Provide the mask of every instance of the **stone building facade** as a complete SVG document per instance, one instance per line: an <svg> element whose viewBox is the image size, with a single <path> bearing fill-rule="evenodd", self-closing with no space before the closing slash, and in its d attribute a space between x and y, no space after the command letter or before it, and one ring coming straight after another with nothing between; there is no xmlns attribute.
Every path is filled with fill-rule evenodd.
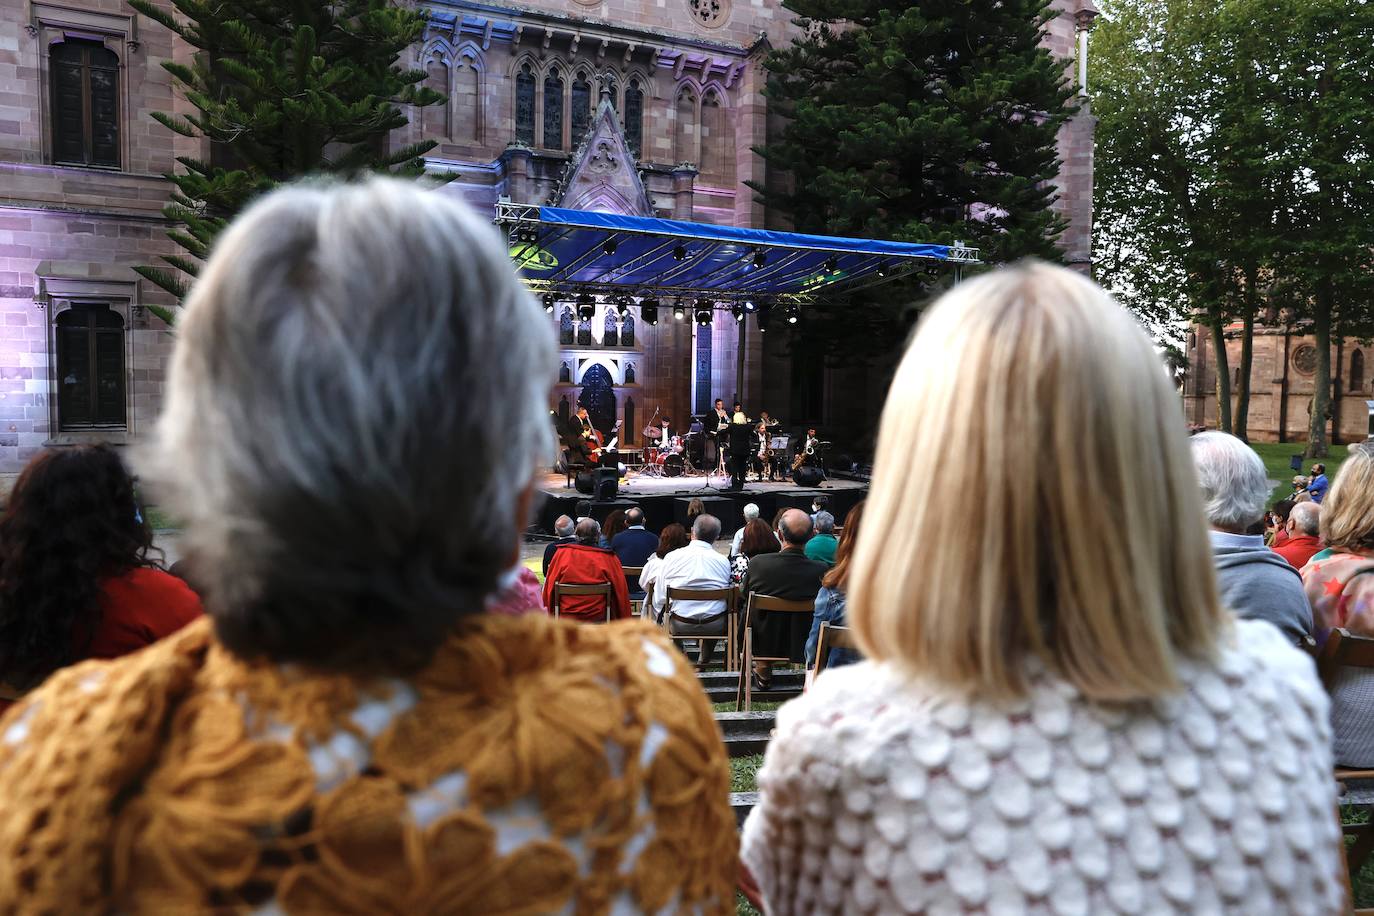
<svg viewBox="0 0 1374 916"><path fill-rule="evenodd" d="M171 334L146 307L167 299L130 269L172 252L160 212L177 155L207 156L206 143L174 134L150 119L151 111L186 112L160 62L189 59L191 49L119 0L10 0L0 6L0 474L12 474L42 446L100 439L126 444L144 434L159 410ZM750 149L766 142L769 126L762 61L769 48L788 42L794 27L778 0L527 0L522 3L426 0L432 17L413 55L433 86L449 95L448 104L416 112L392 144L437 138L430 167L457 174L445 190L486 209L505 199L754 227L783 228L742 183L765 178L763 161ZM862 372L794 365L784 346L726 318L704 328L668 317L655 327L633 324L603 302L590 322L568 322L560 308L549 318L562 342L553 408L568 409L591 393L608 404L632 446L655 409L682 421L718 396L768 410L795 425L815 422L837 439L858 434L853 403L877 401ZM1061 132L1060 208L1070 222L1063 244L1069 261L1086 270L1090 253L1093 119L1087 107ZM1090 0L1056 0L1044 42L1072 67L1095 11Z"/></svg>

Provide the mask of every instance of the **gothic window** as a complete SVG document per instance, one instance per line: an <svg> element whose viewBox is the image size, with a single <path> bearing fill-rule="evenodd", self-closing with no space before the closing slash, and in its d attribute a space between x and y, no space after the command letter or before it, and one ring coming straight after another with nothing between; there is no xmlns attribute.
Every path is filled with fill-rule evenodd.
<svg viewBox="0 0 1374 916"><path fill-rule="evenodd" d="M578 322L576 341L578 346L587 347L592 346L592 332L590 320L583 320Z"/></svg>
<svg viewBox="0 0 1374 916"><path fill-rule="evenodd" d="M59 429L124 427L126 423L125 373L125 330L123 318L105 303L82 303L62 312L56 319L56 361Z"/></svg>
<svg viewBox="0 0 1374 916"><path fill-rule="evenodd" d="M723 147L725 124L724 113L718 93L713 89L703 95L701 107L700 132L700 161L699 166L701 174L718 180L725 175L725 156L727 151Z"/></svg>
<svg viewBox="0 0 1374 916"><path fill-rule="evenodd" d="M629 347L634 346L634 338L635 324L634 320L631 316L627 315L621 320L620 342L622 346Z"/></svg>
<svg viewBox="0 0 1374 916"><path fill-rule="evenodd" d="M563 362L560 366L559 375L559 383L571 383L571 373L570 368L567 362Z"/></svg>
<svg viewBox="0 0 1374 916"><path fill-rule="evenodd" d="M560 344L566 346L573 344L575 331L572 307L565 307L560 318L560 325L559 336Z"/></svg>
<svg viewBox="0 0 1374 916"><path fill-rule="evenodd" d="M613 309L608 309L606 313L603 336L602 342L604 346L614 347L619 345L618 325L618 321L616 313Z"/></svg>
<svg viewBox="0 0 1374 916"><path fill-rule="evenodd" d="M635 434L635 405L633 399L627 397L623 410L622 439L627 445L633 443Z"/></svg>
<svg viewBox="0 0 1374 916"><path fill-rule="evenodd" d="M481 142L482 113L480 103L480 78L476 61L469 57L460 58L461 63L453 73L452 98L447 110L456 111L456 128L450 135L465 140Z"/></svg>
<svg viewBox="0 0 1374 916"><path fill-rule="evenodd" d="M120 166L119 145L118 56L98 42L72 38L52 46L50 54L52 146L54 161L58 163L112 167Z"/></svg>
<svg viewBox="0 0 1374 916"><path fill-rule="evenodd" d="M558 415L560 419L560 426L566 426L570 418L570 405L566 394L560 397L560 401L558 407Z"/></svg>
<svg viewBox="0 0 1374 916"><path fill-rule="evenodd" d="M442 58L436 55L426 65L426 78L423 85L446 96L445 102L439 104L420 108L418 113L422 135L430 135L437 134L444 137L452 136L449 114L451 109L450 68Z"/></svg>
<svg viewBox="0 0 1374 916"><path fill-rule="evenodd" d="M695 142L696 132L696 100L691 88L685 87L679 92L676 103L676 128L674 154L677 163L685 162L696 163L698 160Z"/></svg>
<svg viewBox="0 0 1374 916"><path fill-rule="evenodd" d="M630 385L636 383L636 373L633 365L631 364L626 366L624 375L625 377L625 384Z"/></svg>
<svg viewBox="0 0 1374 916"><path fill-rule="evenodd" d="M582 389L578 399L578 404L587 408L594 427L608 437L616 419L616 398L613 388L613 381L609 372L604 366L597 364L587 369L582 378Z"/></svg>
<svg viewBox="0 0 1374 916"><path fill-rule="evenodd" d="M1357 349L1351 353L1349 369L1349 391L1353 393L1362 391L1364 386L1364 358L1361 350Z"/></svg>
<svg viewBox="0 0 1374 916"><path fill-rule="evenodd" d="M694 19L701 25L708 28L718 27L724 23L728 17L730 10L729 0L688 0L688 7Z"/></svg>
<svg viewBox="0 0 1374 916"><path fill-rule="evenodd" d="M552 70L544 80L543 144L545 148L559 150L563 149L563 107L564 83L561 75Z"/></svg>
<svg viewBox="0 0 1374 916"><path fill-rule="evenodd" d="M631 79L626 89L625 96L624 128L626 138L632 154L636 159L641 158L642 147L644 93L638 79Z"/></svg>
<svg viewBox="0 0 1374 916"><path fill-rule="evenodd" d="M527 63L521 69L516 78L516 103L515 108L516 140L533 147L535 140L535 76Z"/></svg>
<svg viewBox="0 0 1374 916"><path fill-rule="evenodd" d="M574 146L580 143L590 124L591 108L591 85L585 73L579 73L574 78L571 89L571 123L572 141Z"/></svg>

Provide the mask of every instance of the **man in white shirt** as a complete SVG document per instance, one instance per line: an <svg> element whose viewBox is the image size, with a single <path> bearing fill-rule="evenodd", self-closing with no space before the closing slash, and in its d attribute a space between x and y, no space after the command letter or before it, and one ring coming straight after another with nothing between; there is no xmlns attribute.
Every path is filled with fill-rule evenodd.
<svg viewBox="0 0 1374 916"><path fill-rule="evenodd" d="M728 559L713 548L721 529L720 521L712 515L702 513L694 522L691 541L686 547L669 553L664 559L657 578L658 586L667 597L669 588L715 589L727 588L730 584L730 565ZM724 637L728 631L724 600L711 601L673 600L668 606L670 634L683 636ZM701 639L698 664L704 665L712 656L716 639Z"/></svg>
<svg viewBox="0 0 1374 916"><path fill-rule="evenodd" d="M742 541L745 529L750 522L759 518L760 510L756 504L750 503L743 508L743 523L733 535L730 556L738 556L742 547Z"/></svg>

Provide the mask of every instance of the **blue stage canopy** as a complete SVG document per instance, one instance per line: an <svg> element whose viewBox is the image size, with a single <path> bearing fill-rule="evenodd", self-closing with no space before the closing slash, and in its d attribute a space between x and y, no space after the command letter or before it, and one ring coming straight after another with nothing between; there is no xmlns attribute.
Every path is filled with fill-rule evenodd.
<svg viewBox="0 0 1374 916"><path fill-rule="evenodd" d="M805 301L886 282L919 269L947 264L955 268L978 261L977 249L791 233L503 202L498 205L497 222L509 233L511 256L531 289L560 294L578 292L706 298L715 301L766 299Z"/></svg>

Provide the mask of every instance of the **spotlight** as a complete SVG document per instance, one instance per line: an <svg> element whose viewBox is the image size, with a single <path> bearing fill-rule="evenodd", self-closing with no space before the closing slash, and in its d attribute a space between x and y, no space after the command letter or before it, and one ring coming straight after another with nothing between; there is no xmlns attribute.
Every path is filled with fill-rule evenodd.
<svg viewBox="0 0 1374 916"><path fill-rule="evenodd" d="M695 313L695 320L698 326L705 327L710 326L712 321L712 312L709 308L707 309L698 308Z"/></svg>
<svg viewBox="0 0 1374 916"><path fill-rule="evenodd" d="M796 324L799 319L799 306L792 304L787 307L786 315L786 319L789 324Z"/></svg>
<svg viewBox="0 0 1374 916"><path fill-rule="evenodd" d="M640 302L641 318L647 325L656 326L658 322L658 313L659 301L655 298L645 298Z"/></svg>
<svg viewBox="0 0 1374 916"><path fill-rule="evenodd" d="M886 277L888 272L888 264L884 261L879 261L877 267L876 272L878 277Z"/></svg>
<svg viewBox="0 0 1374 916"><path fill-rule="evenodd" d="M753 300L746 300L743 304L743 308L746 313L753 313L758 311L758 306Z"/></svg>
<svg viewBox="0 0 1374 916"><path fill-rule="evenodd" d="M731 305L731 312L734 318L737 322L741 322L745 316L744 308L738 301Z"/></svg>
<svg viewBox="0 0 1374 916"><path fill-rule="evenodd" d="M589 321L595 316L595 300L589 293L584 293L578 296L578 314L580 319L584 321Z"/></svg>
<svg viewBox="0 0 1374 916"><path fill-rule="evenodd" d="M552 293L544 293L541 298L542 304L546 313L551 314L555 311L556 301Z"/></svg>
<svg viewBox="0 0 1374 916"><path fill-rule="evenodd" d="M629 296L621 294L614 299L619 316L623 318L629 315L631 301Z"/></svg>
<svg viewBox="0 0 1374 916"><path fill-rule="evenodd" d="M679 300L673 309L675 320L682 320L685 316L685 309Z"/></svg>
<svg viewBox="0 0 1374 916"><path fill-rule="evenodd" d="M765 305L756 313L756 320L759 332L764 334L768 329L770 318L771 308Z"/></svg>
<svg viewBox="0 0 1374 916"><path fill-rule="evenodd" d="M686 259L687 253L685 246L678 244L673 250L673 256L675 260L682 261Z"/></svg>
<svg viewBox="0 0 1374 916"><path fill-rule="evenodd" d="M753 254L752 263L754 268L761 268L765 266L767 259L766 253L761 250L755 249Z"/></svg>
<svg viewBox="0 0 1374 916"><path fill-rule="evenodd" d="M613 238L609 238L604 242L602 247L603 253L607 256L612 256L616 253L618 245L617 241Z"/></svg>
<svg viewBox="0 0 1374 916"><path fill-rule="evenodd" d="M838 266L837 259L832 256L825 261L824 268L826 272L832 274L837 272Z"/></svg>

